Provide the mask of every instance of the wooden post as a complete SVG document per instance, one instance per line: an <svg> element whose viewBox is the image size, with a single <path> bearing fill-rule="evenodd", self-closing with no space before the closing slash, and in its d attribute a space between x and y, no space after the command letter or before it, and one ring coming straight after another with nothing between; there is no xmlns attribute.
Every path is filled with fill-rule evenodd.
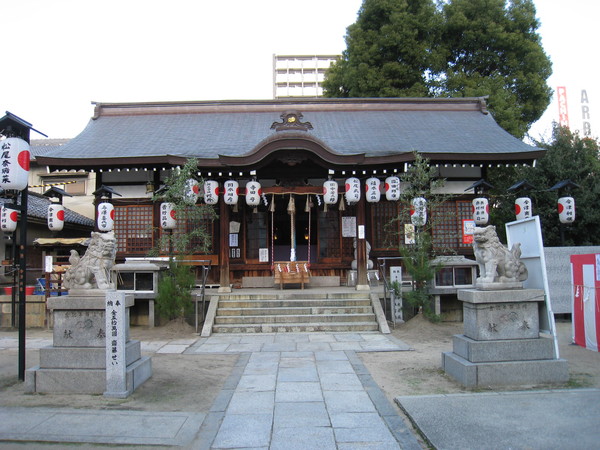
<svg viewBox="0 0 600 450"><path fill-rule="evenodd" d="M219 212L220 234L219 245L219 277L220 283L219 292L231 292L230 282L229 235L229 206L222 199L219 203L220 207Z"/></svg>
<svg viewBox="0 0 600 450"><path fill-rule="evenodd" d="M366 227L365 200L364 195L362 195L357 205L357 281L356 290L370 290L367 273L366 235Z"/></svg>

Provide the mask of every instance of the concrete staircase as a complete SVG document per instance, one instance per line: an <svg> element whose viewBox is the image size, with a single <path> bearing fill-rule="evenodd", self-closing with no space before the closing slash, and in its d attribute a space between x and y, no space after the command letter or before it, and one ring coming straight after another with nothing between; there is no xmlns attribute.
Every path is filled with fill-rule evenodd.
<svg viewBox="0 0 600 450"><path fill-rule="evenodd" d="M212 333L303 332L343 332L378 331L379 327L369 293L352 292L346 293L330 293L316 292L288 293L273 291L273 293L220 295L212 327Z"/></svg>

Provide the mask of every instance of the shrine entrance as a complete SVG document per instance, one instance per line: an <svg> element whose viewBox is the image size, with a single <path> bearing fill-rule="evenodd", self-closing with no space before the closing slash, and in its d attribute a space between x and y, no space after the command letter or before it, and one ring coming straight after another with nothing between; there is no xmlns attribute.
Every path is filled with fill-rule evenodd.
<svg viewBox="0 0 600 450"><path fill-rule="evenodd" d="M273 257L273 261L290 261L292 253L290 249L295 248L295 260L315 262L317 258L317 225L316 214L314 206L309 214L306 210L307 195L293 195L293 215L288 210L290 206L290 195L275 195L274 200L274 211L271 212Z"/></svg>

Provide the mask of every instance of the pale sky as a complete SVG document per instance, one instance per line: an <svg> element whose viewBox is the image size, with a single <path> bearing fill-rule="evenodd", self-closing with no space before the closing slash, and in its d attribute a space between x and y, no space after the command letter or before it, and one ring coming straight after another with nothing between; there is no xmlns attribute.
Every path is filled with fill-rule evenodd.
<svg viewBox="0 0 600 450"><path fill-rule="evenodd" d="M275 0L108 0L2 0L3 68L0 81L3 91L0 97L0 116L9 111L28 121L51 138L73 138L83 130L93 113L92 101L111 102L249 99L272 99L272 54L338 54L345 49L344 37L347 26L355 22L362 0L303 0L299 2ZM600 72L598 24L600 17L600 2L596 0L535 0L544 48L553 61L554 74L549 81L550 87L567 86L571 127L581 127L581 90L586 89L592 133L599 136L600 118L598 76ZM542 119L531 131L533 137L548 136L552 120L558 119L558 108L553 101ZM42 138L34 132L32 139Z"/></svg>

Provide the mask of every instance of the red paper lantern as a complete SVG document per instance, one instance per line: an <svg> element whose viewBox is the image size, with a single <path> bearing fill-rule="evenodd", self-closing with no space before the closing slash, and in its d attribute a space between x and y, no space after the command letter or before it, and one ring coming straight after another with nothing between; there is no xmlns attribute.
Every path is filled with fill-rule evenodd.
<svg viewBox="0 0 600 450"><path fill-rule="evenodd" d="M219 185L217 181L211 180L206 180L204 183L204 199L206 204L210 205L214 205L218 203Z"/></svg>
<svg viewBox="0 0 600 450"><path fill-rule="evenodd" d="M113 230L114 226L114 213L115 215L114 207L111 203L107 202L103 202L98 204L97 211L97 226L99 231L104 232L109 232Z"/></svg>
<svg viewBox="0 0 600 450"><path fill-rule="evenodd" d="M337 203L338 195L338 183L333 180L326 180L323 185L323 195L324 203L328 205L334 205Z"/></svg>
<svg viewBox="0 0 600 450"><path fill-rule="evenodd" d="M165 202L160 205L160 225L162 229L167 230L171 230L176 228L175 204L170 202Z"/></svg>
<svg viewBox="0 0 600 450"><path fill-rule="evenodd" d="M425 226L427 219L427 208L426 206L427 202L425 198L421 197L417 197L412 200L411 205L410 216L412 225L417 226Z"/></svg>
<svg viewBox="0 0 600 450"><path fill-rule="evenodd" d="M379 179L374 177L370 177L372 178L367 179L365 185L366 197L366 201L372 203L379 202L381 197L380 186L381 183Z"/></svg>
<svg viewBox="0 0 600 450"><path fill-rule="evenodd" d="M230 205L237 205L239 198L239 183L234 180L229 180L224 183L224 200L225 204Z"/></svg>
<svg viewBox="0 0 600 450"><path fill-rule="evenodd" d="M520 197L515 200L515 211L516 219L519 220L527 219L532 217L532 202L530 198L526 197Z"/></svg>
<svg viewBox="0 0 600 450"><path fill-rule="evenodd" d="M260 198L262 193L261 184L256 181L251 181L246 184L246 203L250 206L257 207L260 203Z"/></svg>
<svg viewBox="0 0 600 450"><path fill-rule="evenodd" d="M22 139L18 138L8 138L0 142L0 166L0 188L7 190L17 190L21 191L27 187L30 164L30 148L28 143Z"/></svg>
<svg viewBox="0 0 600 450"><path fill-rule="evenodd" d="M17 211L2 205L0 212L0 229L4 232L13 232L16 230L18 221L18 213Z"/></svg>
<svg viewBox="0 0 600 450"><path fill-rule="evenodd" d="M575 202L573 197L562 197L558 199L558 207L559 221L564 224L573 223L575 220Z"/></svg>
<svg viewBox="0 0 600 450"><path fill-rule="evenodd" d="M476 225L486 225L489 220L489 202L487 198L477 198L472 201L473 219Z"/></svg>
<svg viewBox="0 0 600 450"><path fill-rule="evenodd" d="M193 206L197 201L199 197L199 186L198 181L193 178L186 180L186 184L184 192L184 202Z"/></svg>
<svg viewBox="0 0 600 450"><path fill-rule="evenodd" d="M60 231L64 228L65 209L63 205L53 203L48 206L48 213L47 218L48 228L52 231Z"/></svg>
<svg viewBox="0 0 600 450"><path fill-rule="evenodd" d="M361 195L360 188L360 180L355 177L351 177L346 180L345 185L345 198L347 203L350 204L358 203L360 199Z"/></svg>
<svg viewBox="0 0 600 450"><path fill-rule="evenodd" d="M386 199L389 201L395 201L399 200L400 196L400 178L396 176L386 177L385 183L385 187Z"/></svg>

